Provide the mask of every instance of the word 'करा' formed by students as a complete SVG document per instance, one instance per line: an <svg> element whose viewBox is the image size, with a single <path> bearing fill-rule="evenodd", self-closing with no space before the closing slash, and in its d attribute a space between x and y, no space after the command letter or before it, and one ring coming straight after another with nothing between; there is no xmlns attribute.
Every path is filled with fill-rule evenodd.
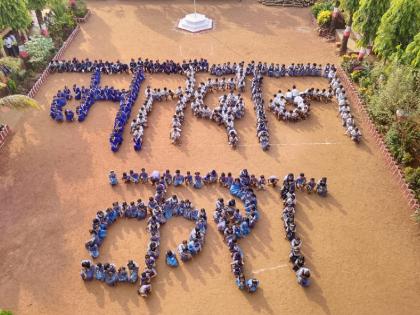
<svg viewBox="0 0 420 315"><path fill-rule="evenodd" d="M232 199L225 204L223 198L218 198L213 218L229 249L232 258L231 269L238 287L251 293L257 290L260 281L254 278L246 279L244 273L244 255L238 243L239 239L248 236L260 217L254 189L264 190L267 184L276 189L279 179L273 175L267 179L263 174L258 178L243 168L238 178L234 178L230 172L226 175L223 171L219 176L216 170L212 170L202 177L198 171L193 174L188 170L185 176L177 169L173 176L169 169L162 173L156 170L150 174L143 168L138 173L133 170L123 173L121 180L127 184L152 184L156 190L155 196L149 198L147 205L140 199L135 202L114 202L112 206L104 211L98 211L92 222L91 237L85 246L92 258L99 258L99 249L105 238L111 225L121 218L143 220L147 218L147 230L149 234L149 241L145 258L145 269L141 272L138 264L131 259L126 266L118 268L113 263L93 263L89 260L82 260L81 278L86 281L99 280L113 287L118 283L136 283L140 278L139 294L146 298L152 293L151 279L157 276L156 263L160 253L160 229L172 216L179 216L195 222L195 226L188 239L184 240L176 250L167 250L165 258L167 265L171 267L178 267L177 251L182 262L189 261L202 250L207 229L207 215L205 209L199 209L194 207L189 200L180 200L176 195L166 198L166 191L168 186L172 185L176 187L183 185L190 186L196 189L200 189L205 185L212 185L217 183L230 191L231 195L243 201L245 211L243 215L236 206L236 200ZM305 265L305 259L300 250L302 243L300 238L296 236L296 225L294 220L296 201L296 190L306 191L310 194L314 192L325 198L327 191L326 178L322 178L317 184L313 177L308 181L303 173L295 180L293 174L288 174L284 179L280 194L285 207L282 215L287 239L291 244L291 253L289 257L300 285L309 286L310 271ZM111 170L108 176L109 183L113 186L118 185L118 177L115 171Z"/></svg>

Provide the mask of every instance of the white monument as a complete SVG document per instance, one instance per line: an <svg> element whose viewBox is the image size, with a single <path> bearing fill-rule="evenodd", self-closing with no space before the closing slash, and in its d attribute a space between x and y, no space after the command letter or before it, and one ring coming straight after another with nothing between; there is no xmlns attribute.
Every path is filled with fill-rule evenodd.
<svg viewBox="0 0 420 315"><path fill-rule="evenodd" d="M194 32L199 32L205 30L212 29L213 25L213 21L205 16L205 15L197 13L196 10L196 1L194 0L194 13L187 14L186 16L181 19L180 20L178 24L178 28L191 32L196 33Z"/></svg>

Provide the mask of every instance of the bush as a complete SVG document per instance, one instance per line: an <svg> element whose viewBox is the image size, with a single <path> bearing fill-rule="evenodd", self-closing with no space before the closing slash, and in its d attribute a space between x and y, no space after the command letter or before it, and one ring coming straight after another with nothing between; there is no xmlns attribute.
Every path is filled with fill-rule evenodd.
<svg viewBox="0 0 420 315"><path fill-rule="evenodd" d="M406 167L404 170L405 176L410 188L414 190L416 194L416 197L419 198L420 196L420 167L412 168L414 167Z"/></svg>
<svg viewBox="0 0 420 315"><path fill-rule="evenodd" d="M53 53L54 45L52 39L39 35L35 35L30 38L30 40L25 43L25 48L28 53L30 57L29 62L33 68L37 69L41 66L45 65L49 60L49 59Z"/></svg>
<svg viewBox="0 0 420 315"><path fill-rule="evenodd" d="M320 12L319 13L317 17L317 22L321 27L325 27L329 25L331 21L332 14L331 11L325 10L324 10Z"/></svg>
<svg viewBox="0 0 420 315"><path fill-rule="evenodd" d="M12 75L13 74L18 73L22 68L23 67L23 63L21 59L20 58L8 57L3 57L5 58L0 58L0 65L5 66L9 69L10 69Z"/></svg>
<svg viewBox="0 0 420 315"><path fill-rule="evenodd" d="M10 93L11 94L17 93L16 92L17 88L16 83L13 79L9 79L7 82L7 86Z"/></svg>
<svg viewBox="0 0 420 315"><path fill-rule="evenodd" d="M87 7L87 6L84 0L77 0L71 4L71 9L75 17L82 18L86 15L88 10Z"/></svg>
<svg viewBox="0 0 420 315"><path fill-rule="evenodd" d="M40 105L37 102L37 101L25 95L11 95L1 98L0 99L0 108L3 107L11 108L16 109L22 109L29 108L40 109Z"/></svg>
<svg viewBox="0 0 420 315"><path fill-rule="evenodd" d="M358 57L351 55L344 55L342 58L341 67L349 74L351 74L356 66L358 66L362 63L356 58Z"/></svg>
<svg viewBox="0 0 420 315"><path fill-rule="evenodd" d="M409 120L401 122L395 123L391 126L386 134L385 140L391 152L396 160L400 163L406 165L413 162L414 158L419 156L420 148L420 132L419 127L414 121Z"/></svg>
<svg viewBox="0 0 420 315"><path fill-rule="evenodd" d="M420 95L419 74L409 67L394 63L387 66L381 66L377 69L373 70L371 75L372 83L372 95L369 99L368 104L368 110L375 122L386 129L389 126L396 120L396 110L402 110L412 117L417 117L420 113Z"/></svg>
<svg viewBox="0 0 420 315"><path fill-rule="evenodd" d="M321 11L332 11L334 7L334 5L332 1L328 1L321 1L312 6L311 11L317 20L319 15Z"/></svg>
<svg viewBox="0 0 420 315"><path fill-rule="evenodd" d="M12 315L14 314L10 311L2 310L0 308L0 315Z"/></svg>
<svg viewBox="0 0 420 315"><path fill-rule="evenodd" d="M25 70L21 70L16 74L16 78L21 81L25 79L26 77L27 71Z"/></svg>
<svg viewBox="0 0 420 315"><path fill-rule="evenodd" d="M365 68L361 68L363 69L358 69L353 71L350 76L352 80L353 81L359 84L362 80L362 79L370 77L369 76L369 70Z"/></svg>
<svg viewBox="0 0 420 315"><path fill-rule="evenodd" d="M64 40L66 40L76 25L74 18L71 11L66 11L61 15L53 17L50 21L48 25L49 34L59 48Z"/></svg>

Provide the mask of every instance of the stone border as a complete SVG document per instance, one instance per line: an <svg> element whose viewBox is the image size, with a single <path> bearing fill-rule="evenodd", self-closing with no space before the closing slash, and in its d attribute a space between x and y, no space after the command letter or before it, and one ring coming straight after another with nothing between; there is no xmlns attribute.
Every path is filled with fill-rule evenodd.
<svg viewBox="0 0 420 315"><path fill-rule="evenodd" d="M28 93L27 96L33 98L37 93L47 78L50 72L49 67L49 65L48 65ZM67 48L72 42L77 34L80 30L80 25L77 25L75 29L72 32L56 54L52 59L52 60L56 60L60 59L64 52Z"/></svg>
<svg viewBox="0 0 420 315"><path fill-rule="evenodd" d="M91 14L91 13L90 9L87 9L87 12L85 16L81 18L77 18L75 19L77 23L85 23L87 19L88 19Z"/></svg>
<svg viewBox="0 0 420 315"><path fill-rule="evenodd" d="M354 105L375 141L385 161L387 166L398 183L405 197L410 208L415 211L420 209L419 201L417 200L414 191L409 186L405 179L404 174L402 169L395 160L386 145L383 136L378 131L368 114L366 106L359 92L352 81L349 78L341 66L337 66L337 74L345 88L352 105Z"/></svg>

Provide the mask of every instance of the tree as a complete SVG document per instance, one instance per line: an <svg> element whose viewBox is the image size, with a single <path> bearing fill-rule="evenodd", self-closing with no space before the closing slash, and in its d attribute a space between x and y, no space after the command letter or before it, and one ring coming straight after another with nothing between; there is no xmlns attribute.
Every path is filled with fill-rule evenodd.
<svg viewBox="0 0 420 315"><path fill-rule="evenodd" d="M43 19L42 10L46 7L47 3L48 0L28 0L28 9L33 10L35 11L38 23L40 27L43 23Z"/></svg>
<svg viewBox="0 0 420 315"><path fill-rule="evenodd" d="M377 31L381 21L382 17L388 9L390 5L390 0L360 0L360 5L358 9L354 15L354 29L363 36L362 37L359 42L362 46L366 47L371 45L376 36Z"/></svg>
<svg viewBox="0 0 420 315"><path fill-rule="evenodd" d="M420 31L414 38L414 39L407 47L403 56L403 62L412 66L413 68L420 69Z"/></svg>
<svg viewBox="0 0 420 315"><path fill-rule="evenodd" d="M63 0L48 0L49 7L50 7L56 17L60 17L66 14L68 8L65 1Z"/></svg>
<svg viewBox="0 0 420 315"><path fill-rule="evenodd" d="M25 0L0 0L0 29L3 28L9 27L15 30L25 30L29 26L31 22L31 18L27 9Z"/></svg>
<svg viewBox="0 0 420 315"><path fill-rule="evenodd" d="M38 103L33 99L27 96L23 95L12 95L1 98L0 99L0 108L5 107L17 109L32 108L39 109L40 107Z"/></svg>
<svg viewBox="0 0 420 315"><path fill-rule="evenodd" d="M393 0L390 7L383 16L374 42L374 50L377 54L385 59L389 59L398 49L405 50L409 43L413 41L414 38L420 29L420 0Z"/></svg>
<svg viewBox="0 0 420 315"><path fill-rule="evenodd" d="M340 4L342 9L347 12L348 16L348 19L346 28L344 32L342 41L341 46L340 54L345 54L347 51L347 44L351 33L351 29L353 21L353 16L354 14L357 10L359 6L359 0L342 0Z"/></svg>

